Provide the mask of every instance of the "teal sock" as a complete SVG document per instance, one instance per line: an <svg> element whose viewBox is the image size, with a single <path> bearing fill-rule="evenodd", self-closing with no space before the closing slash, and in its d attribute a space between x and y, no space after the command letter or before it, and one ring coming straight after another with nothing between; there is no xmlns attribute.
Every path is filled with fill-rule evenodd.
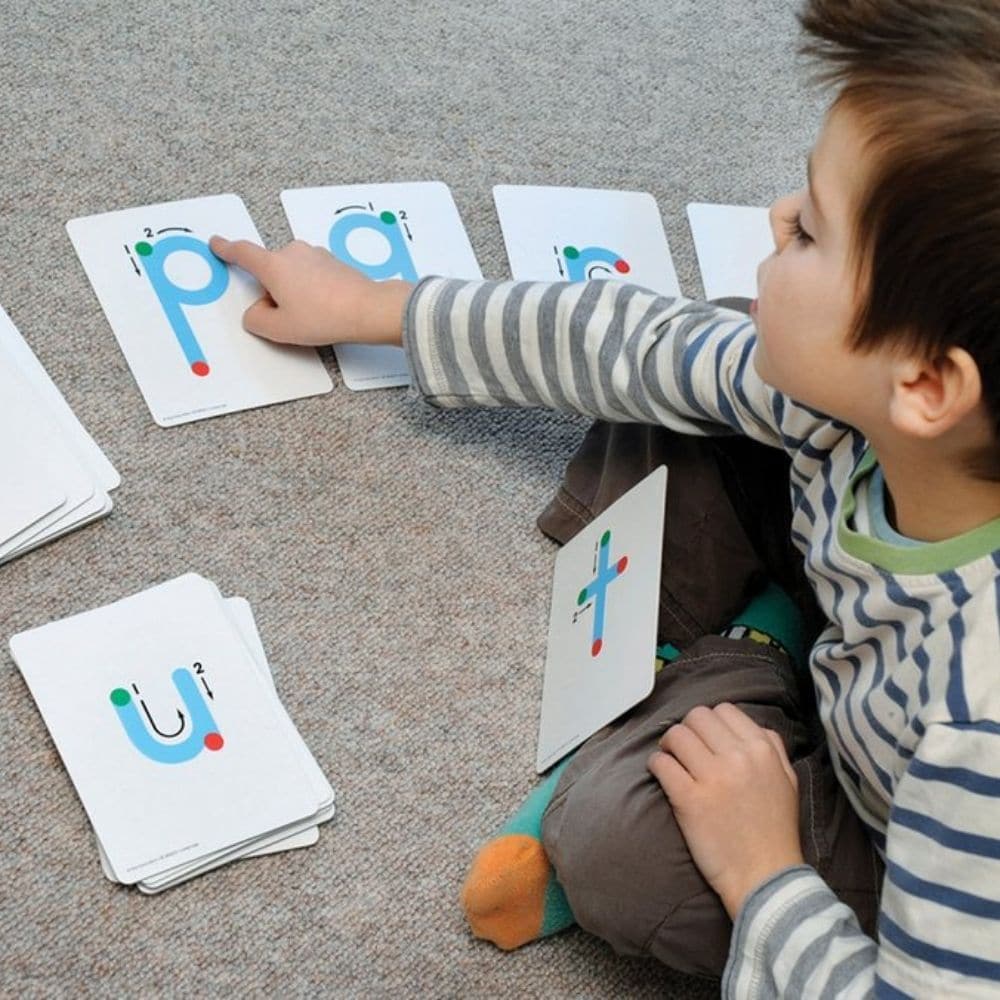
<svg viewBox="0 0 1000 1000"><path fill-rule="evenodd" d="M807 649L804 618L798 608L784 590L772 582L753 598L734 618L722 634L737 638L746 637L765 642L769 639L785 651L797 666L804 669L807 662Z"/></svg>

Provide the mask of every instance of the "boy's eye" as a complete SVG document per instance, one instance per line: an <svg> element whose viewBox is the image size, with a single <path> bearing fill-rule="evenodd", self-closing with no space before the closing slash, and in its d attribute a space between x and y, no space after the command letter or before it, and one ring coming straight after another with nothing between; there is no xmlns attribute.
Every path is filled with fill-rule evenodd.
<svg viewBox="0 0 1000 1000"><path fill-rule="evenodd" d="M805 231L802 225L802 219L801 212L797 212L794 216L790 217L787 221L792 234L800 244L806 245L813 242L811 235Z"/></svg>

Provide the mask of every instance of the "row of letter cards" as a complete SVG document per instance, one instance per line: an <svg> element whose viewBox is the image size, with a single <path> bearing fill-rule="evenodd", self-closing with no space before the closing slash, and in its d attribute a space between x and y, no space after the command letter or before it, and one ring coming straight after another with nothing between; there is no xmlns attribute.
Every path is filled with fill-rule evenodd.
<svg viewBox="0 0 1000 1000"><path fill-rule="evenodd" d="M0 564L110 512L112 503L108 493L120 484L120 476L82 425L4 310L0 309L0 467L3 485L0 489Z"/></svg>
<svg viewBox="0 0 1000 1000"><path fill-rule="evenodd" d="M31 692L94 829L106 877L154 894L236 859L308 846L318 841L318 825L334 816L334 792L278 698L250 606L243 598L223 598L215 584L196 574L187 574L114 603L17 634L10 639L11 654Z"/></svg>
<svg viewBox="0 0 1000 1000"><path fill-rule="evenodd" d="M259 283L247 273L224 263L209 250L211 235L262 242L243 201L234 193L119 210L70 220L66 228L154 419L163 427L328 392L333 385L316 350L264 341L242 330L243 312L264 293ZM624 280L672 297L681 293L657 203L650 193L579 188L497 185L493 193L514 280L537 281ZM483 276L450 190L441 181L323 186L281 191L281 200L293 235L332 254L374 280L403 279L414 283L428 275L480 281ZM755 265L770 249L765 210L696 204L688 209L704 275L709 269L728 287L736 275L741 286L754 285ZM395 347L343 344L333 348L346 386L358 390L407 385L410 377L403 350ZM742 294L729 286L723 294Z"/></svg>

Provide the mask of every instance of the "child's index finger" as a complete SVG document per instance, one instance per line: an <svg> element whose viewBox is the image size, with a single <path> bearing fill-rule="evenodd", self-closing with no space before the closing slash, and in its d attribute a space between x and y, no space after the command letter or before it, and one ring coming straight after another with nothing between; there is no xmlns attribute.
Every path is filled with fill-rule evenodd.
<svg viewBox="0 0 1000 1000"><path fill-rule="evenodd" d="M266 286L272 269L271 256L270 252L262 247L248 240L231 241L214 234L209 241L209 247L214 254L228 264L234 264L246 271Z"/></svg>

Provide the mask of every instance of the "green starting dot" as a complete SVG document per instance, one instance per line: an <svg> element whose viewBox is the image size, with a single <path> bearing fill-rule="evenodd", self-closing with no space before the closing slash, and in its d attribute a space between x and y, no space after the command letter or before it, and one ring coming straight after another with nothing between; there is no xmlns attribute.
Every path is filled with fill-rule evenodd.
<svg viewBox="0 0 1000 1000"><path fill-rule="evenodd" d="M600 540L600 544L602 547L607 546L610 540L611 534L610 530L606 530L602 535Z"/></svg>
<svg viewBox="0 0 1000 1000"><path fill-rule="evenodd" d="M566 246L564 249L564 254L567 259L571 259L576 260L579 256L579 251L576 247L572 246Z"/></svg>
<svg viewBox="0 0 1000 1000"><path fill-rule="evenodd" d="M587 588L583 588L580 592L578 596L577 601L578 606L584 604L587 598Z"/></svg>
<svg viewBox="0 0 1000 1000"><path fill-rule="evenodd" d="M392 212L388 211L384 211L380 214L380 218L385 224L390 225L395 224L396 220L395 216Z"/></svg>
<svg viewBox="0 0 1000 1000"><path fill-rule="evenodd" d="M147 242L140 242L135 245L135 249L138 254L144 256L148 256L152 254L153 248L151 244Z"/></svg>
<svg viewBox="0 0 1000 1000"><path fill-rule="evenodd" d="M131 699L130 693L122 688L115 688L110 695L110 699L113 704L120 707L129 703Z"/></svg>

